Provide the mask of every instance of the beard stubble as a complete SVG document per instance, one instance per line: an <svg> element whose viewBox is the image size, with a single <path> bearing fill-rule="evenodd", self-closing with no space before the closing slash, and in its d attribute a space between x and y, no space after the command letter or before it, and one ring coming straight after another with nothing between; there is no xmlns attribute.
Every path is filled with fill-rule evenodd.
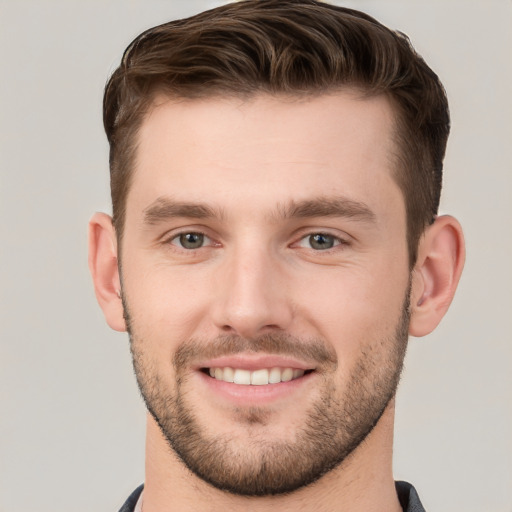
<svg viewBox="0 0 512 512"><path fill-rule="evenodd" d="M333 378L337 365L337 355L324 340L300 340L285 334L268 334L249 340L234 336L222 336L212 341L189 340L182 343L174 355L175 389L171 390L159 374L146 351L144 341L137 337L125 298L123 299L135 374L145 404L174 453L191 472L217 489L241 496L265 496L289 493L313 483L329 472L343 464L372 431L395 394L400 378L407 346L409 319L409 291L408 289L394 335L363 346L342 394L338 392ZM320 395L309 407L303 426L297 427L292 440L274 440L264 435L250 435L256 427L261 432L272 420L272 412L265 408L252 407L236 410L238 424L245 424L248 432L241 445L229 434L210 434L201 422L208 422L189 401L187 385L190 363L198 357L209 358L243 352L256 352L296 356L315 361L318 365L316 370L323 374L323 383Z"/></svg>

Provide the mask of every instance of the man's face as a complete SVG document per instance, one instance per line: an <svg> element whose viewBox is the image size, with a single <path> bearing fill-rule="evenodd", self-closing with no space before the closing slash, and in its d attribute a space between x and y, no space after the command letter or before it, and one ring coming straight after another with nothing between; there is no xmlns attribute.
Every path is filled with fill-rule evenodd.
<svg viewBox="0 0 512 512"><path fill-rule="evenodd" d="M126 220L121 250L123 295L137 378L149 410L177 455L195 474L219 488L239 494L260 495L289 492L314 481L343 462L369 434L395 393L407 341L409 282L404 199L393 178L393 114L384 97L362 99L351 91L300 100L263 95L248 99L211 99L179 102L161 99L141 127L133 180L127 200Z"/></svg>

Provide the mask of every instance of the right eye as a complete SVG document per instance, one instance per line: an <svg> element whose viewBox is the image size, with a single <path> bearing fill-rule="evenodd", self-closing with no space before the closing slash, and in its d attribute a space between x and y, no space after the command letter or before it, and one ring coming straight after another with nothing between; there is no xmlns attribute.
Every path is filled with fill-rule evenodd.
<svg viewBox="0 0 512 512"><path fill-rule="evenodd" d="M191 250L198 249L206 245L210 245L212 242L207 236L202 233L196 232L185 232L187 233L182 233L176 236L170 240L170 243L179 247L187 250Z"/></svg>

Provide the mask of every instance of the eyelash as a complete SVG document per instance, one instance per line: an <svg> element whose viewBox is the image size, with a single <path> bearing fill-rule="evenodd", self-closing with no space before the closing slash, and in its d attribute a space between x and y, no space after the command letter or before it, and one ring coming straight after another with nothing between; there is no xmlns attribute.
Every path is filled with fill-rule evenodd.
<svg viewBox="0 0 512 512"><path fill-rule="evenodd" d="M294 245L308 249L312 249L316 252L326 252L337 247L342 246L346 246L350 244L347 241L339 237L329 233L323 232L311 232L301 237L298 242ZM315 237L318 238L322 237L323 239L327 239L332 241L333 246L320 249L315 249L310 245ZM308 243L309 240L309 246L305 247L302 243ZM320 242L317 239L316 242Z"/></svg>
<svg viewBox="0 0 512 512"><path fill-rule="evenodd" d="M204 233L200 231L189 231L184 231L164 240L164 244L168 244L173 245L184 251L192 251L196 249L205 248L204 242L198 247L192 247L188 248L183 246L183 242L182 238L184 237L193 235L201 237L205 240L212 242L214 241ZM221 245L213 243L207 245ZM172 243L175 241L179 241L179 243Z"/></svg>
<svg viewBox="0 0 512 512"><path fill-rule="evenodd" d="M315 252L327 252L337 247L351 245L348 241L332 234L319 231L305 233L299 240L290 245L312 250ZM164 240L164 244L168 244L173 245L184 251L192 251L211 246L220 246L220 244L215 242L206 234L200 231L195 231L191 230L178 233ZM311 242L313 237L320 237L332 241L333 246L321 249L316 249L310 246L308 247L301 245L308 240ZM183 247L184 237L192 235L202 237L201 245L197 247ZM178 240L180 242L173 243Z"/></svg>

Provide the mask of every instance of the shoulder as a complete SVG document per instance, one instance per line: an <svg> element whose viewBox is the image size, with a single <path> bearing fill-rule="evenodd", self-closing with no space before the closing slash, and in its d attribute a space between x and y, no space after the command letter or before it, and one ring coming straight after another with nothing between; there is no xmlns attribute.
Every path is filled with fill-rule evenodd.
<svg viewBox="0 0 512 512"><path fill-rule="evenodd" d="M399 500L404 512L426 512L420 500L417 492L415 488L410 484L406 482L402 481L396 481L395 484Z"/></svg>
<svg viewBox="0 0 512 512"><path fill-rule="evenodd" d="M133 512L135 508L137 502L144 487L142 483L138 488L134 490L120 509L119 512Z"/></svg>

